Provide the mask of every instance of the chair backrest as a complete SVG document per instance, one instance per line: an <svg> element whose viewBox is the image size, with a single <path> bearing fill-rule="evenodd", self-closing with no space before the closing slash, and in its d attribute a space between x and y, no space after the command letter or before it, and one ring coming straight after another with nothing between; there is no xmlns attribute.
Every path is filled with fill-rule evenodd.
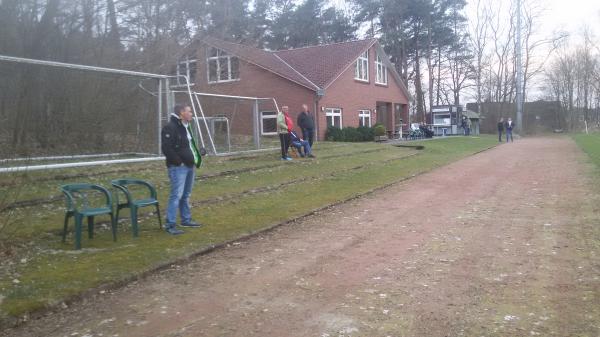
<svg viewBox="0 0 600 337"><path fill-rule="evenodd" d="M139 185L147 187L150 193L150 198L157 199L157 193L155 187L150 183L143 180L137 179L125 178L123 179L117 179L111 181L111 185L122 191L127 197L129 202L131 199L131 194L127 186L130 185Z"/></svg>
<svg viewBox="0 0 600 337"><path fill-rule="evenodd" d="M66 198L67 206L68 210L77 210L77 203L75 201L80 199L82 202L84 207L89 207L90 201L86 192L100 192L104 196L105 206L108 207L112 207L112 196L110 192L105 188L99 185L86 183L77 183L71 184L62 185L61 189Z"/></svg>

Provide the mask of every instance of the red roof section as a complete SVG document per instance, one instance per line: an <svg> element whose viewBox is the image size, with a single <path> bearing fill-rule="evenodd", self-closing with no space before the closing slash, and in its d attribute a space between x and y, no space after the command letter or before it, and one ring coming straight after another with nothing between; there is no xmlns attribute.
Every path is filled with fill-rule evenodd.
<svg viewBox="0 0 600 337"><path fill-rule="evenodd" d="M267 51L252 47L224 41L206 36L202 41L213 47L223 50L240 58L246 61L254 64L274 73L308 88L312 90L318 89L315 85L308 80L289 65L284 62L272 52Z"/></svg>
<svg viewBox="0 0 600 337"><path fill-rule="evenodd" d="M355 62L359 55L376 43L377 39L368 39L301 48L278 51L274 53L320 88L325 88L332 82L351 64Z"/></svg>
<svg viewBox="0 0 600 337"><path fill-rule="evenodd" d="M272 52L252 47L225 41L210 37L204 37L203 42L213 47L218 48L294 82L313 90L326 88L330 84L350 65L355 62L359 55L376 43L377 39L370 39L299 48Z"/></svg>

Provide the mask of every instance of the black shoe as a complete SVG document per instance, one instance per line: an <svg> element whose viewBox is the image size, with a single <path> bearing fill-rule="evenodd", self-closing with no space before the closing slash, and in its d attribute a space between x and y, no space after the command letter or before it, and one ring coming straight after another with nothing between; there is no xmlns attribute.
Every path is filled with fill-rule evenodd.
<svg viewBox="0 0 600 337"><path fill-rule="evenodd" d="M184 227L188 227L197 228L202 226L202 224L192 221L191 221L187 223L181 223L180 226Z"/></svg>
<svg viewBox="0 0 600 337"><path fill-rule="evenodd" d="M178 229L173 225L169 226L168 226L165 228L166 232L172 235L179 235L184 233L184 231Z"/></svg>

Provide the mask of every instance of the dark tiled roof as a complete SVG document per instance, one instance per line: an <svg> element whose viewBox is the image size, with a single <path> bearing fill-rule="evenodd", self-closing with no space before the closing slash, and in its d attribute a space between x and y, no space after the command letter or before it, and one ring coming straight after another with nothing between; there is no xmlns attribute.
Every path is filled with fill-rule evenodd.
<svg viewBox="0 0 600 337"><path fill-rule="evenodd" d="M361 53L376 43L376 39L361 40L309 47L278 51L274 53L320 88L325 88L332 82L351 64L356 60Z"/></svg>
<svg viewBox="0 0 600 337"><path fill-rule="evenodd" d="M284 62L272 52L267 51L252 47L224 41L210 37L206 37L202 40L209 45L235 55L248 62L252 63L276 74L306 87L312 90L316 90L318 88L289 65Z"/></svg>

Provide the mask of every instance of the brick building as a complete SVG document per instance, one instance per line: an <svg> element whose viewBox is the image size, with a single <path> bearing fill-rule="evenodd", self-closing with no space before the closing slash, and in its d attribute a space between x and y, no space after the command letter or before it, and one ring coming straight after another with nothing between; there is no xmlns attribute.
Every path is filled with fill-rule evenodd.
<svg viewBox="0 0 600 337"><path fill-rule="evenodd" d="M343 127L371 126L378 122L384 124L389 134L397 131L401 120L407 121L409 94L399 75L376 39L370 39L278 51L269 51L208 37L197 41L187 53L188 57L178 64L176 73L188 75L195 91L214 94L256 97L274 97L279 106L288 105L293 118L300 112L302 104L307 104L310 110L316 113L317 138L322 140L328 125ZM263 134L272 133L275 106L262 104L260 114L261 121L270 121L260 128ZM234 132L252 132L252 111L241 111L245 121L236 123ZM218 109L207 108L205 114L215 114Z"/></svg>

